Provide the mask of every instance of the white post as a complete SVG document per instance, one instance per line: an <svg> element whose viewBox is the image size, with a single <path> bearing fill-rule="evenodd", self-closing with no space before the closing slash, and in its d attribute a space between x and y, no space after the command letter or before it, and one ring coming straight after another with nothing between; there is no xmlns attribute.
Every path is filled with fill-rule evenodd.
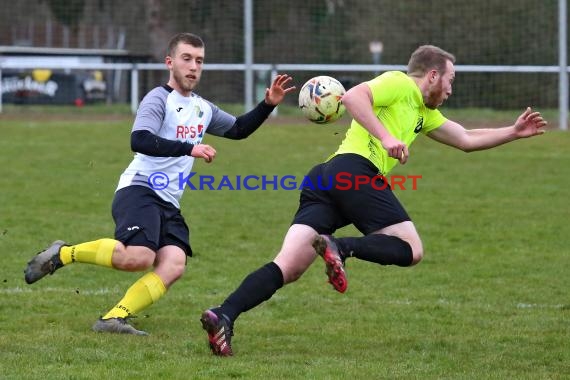
<svg viewBox="0 0 570 380"><path fill-rule="evenodd" d="M133 115L136 114L138 106L138 100L139 96L138 91L139 87L138 82L139 75L138 69L136 64L132 67L131 74L131 111Z"/></svg>
<svg viewBox="0 0 570 380"><path fill-rule="evenodd" d="M276 77L278 74L278 72L274 65L271 70L270 83L273 83L273 81ZM278 114L278 107L275 107L271 115L272 117L276 117Z"/></svg>
<svg viewBox="0 0 570 380"><path fill-rule="evenodd" d="M2 113L2 100L3 96L2 79L2 70L0 67L0 113Z"/></svg>
<svg viewBox="0 0 570 380"><path fill-rule="evenodd" d="M244 0L244 48L245 80L245 108L246 112L253 108L253 87L254 83L253 62L253 7L252 0Z"/></svg>
<svg viewBox="0 0 570 380"><path fill-rule="evenodd" d="M567 60L567 0L559 0L558 4L559 28L559 71L559 128L562 130L568 130L568 110L569 92Z"/></svg>

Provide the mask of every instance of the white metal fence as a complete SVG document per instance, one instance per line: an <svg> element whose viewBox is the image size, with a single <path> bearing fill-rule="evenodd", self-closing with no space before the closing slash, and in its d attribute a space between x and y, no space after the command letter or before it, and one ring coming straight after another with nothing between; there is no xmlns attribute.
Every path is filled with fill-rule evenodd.
<svg viewBox="0 0 570 380"><path fill-rule="evenodd" d="M391 70L406 71L406 65L328 65L278 64L273 65L267 64L253 64L249 66L245 64L217 64L205 64L204 70L211 71L239 71L244 72L248 70L266 72L271 72L272 79L279 72L311 71L320 73L329 72L381 72ZM41 69L62 70L79 70L126 71L130 74L130 88L129 95L131 111L135 113L140 99L139 88L139 75L141 71L152 70L161 71L165 70L165 64L147 63L88 63L66 64L51 62L42 65ZM489 73L546 73L559 76L560 86L560 99L564 98L563 94L568 92L568 74L570 67L566 66L531 66L508 66L456 65L456 72ZM2 70L38 69L37 64L0 63L0 114L2 110ZM565 121L568 115L564 113L566 101L561 101L560 110L560 129L566 130L568 127ZM248 84L252 89L254 84Z"/></svg>
<svg viewBox="0 0 570 380"><path fill-rule="evenodd" d="M244 73L244 104L246 109L250 109L254 102L254 90L255 72L271 72L273 76L280 72L311 71L320 73L329 72L365 72L374 73L390 70L406 70L406 65L368 65L364 64L350 65L318 64L257 64L253 62L253 37L252 0L243 0L244 10L244 63L220 64L211 63L204 66L204 70L235 71ZM456 71L460 72L483 73L544 73L558 76L558 93L559 129L568 130L568 115L569 93L568 75L569 69L567 59L567 0L558 0L558 65L545 66L503 65L456 65ZM38 63L20 62L15 61L3 62L0 58L0 112L2 112L2 70L48 69L57 70L82 70L127 71L130 75L130 83L129 98L132 111L135 112L139 102L140 76L140 71L165 70L164 64L158 63L81 63L59 62L52 60L44 62L38 68Z"/></svg>

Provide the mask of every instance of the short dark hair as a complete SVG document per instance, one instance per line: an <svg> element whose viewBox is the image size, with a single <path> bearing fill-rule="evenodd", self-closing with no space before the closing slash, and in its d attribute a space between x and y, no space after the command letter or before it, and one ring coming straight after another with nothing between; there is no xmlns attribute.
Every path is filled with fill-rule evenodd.
<svg viewBox="0 0 570 380"><path fill-rule="evenodd" d="M408 75L416 77L421 77L429 71L435 69L441 74L445 73L447 60L455 64L455 56L452 54L438 47L431 45L423 45L416 49L412 54L408 63Z"/></svg>
<svg viewBox="0 0 570 380"><path fill-rule="evenodd" d="M185 32L183 33L179 33L175 35L170 39L167 50L167 56L173 56L179 43L183 43L188 44L192 46L200 48L200 47L204 47L204 43L202 39L197 35L190 33Z"/></svg>

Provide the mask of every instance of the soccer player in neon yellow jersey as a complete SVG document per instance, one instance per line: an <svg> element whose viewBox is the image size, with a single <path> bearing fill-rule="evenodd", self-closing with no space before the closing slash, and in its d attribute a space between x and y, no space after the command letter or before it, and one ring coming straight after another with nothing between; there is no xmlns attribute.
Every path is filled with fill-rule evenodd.
<svg viewBox="0 0 570 380"><path fill-rule="evenodd" d="M93 325L93 331L102 332L147 335L146 331L138 330L126 320L159 300L184 273L188 256L192 256L188 227L180 211L179 203L185 188L177 181L180 176L186 177L190 174L195 158L201 158L210 163L216 156L215 148L201 142L206 133L235 140L246 138L258 128L287 94L296 88L288 85L292 79L289 75L277 75L260 103L250 111L237 117L230 115L194 92L201 77L205 53L204 43L199 36L189 33L178 33L169 41L165 63L170 73L168 82L151 90L140 103L131 133L131 147L135 154L133 160L120 177L112 206L112 212L115 223L115 239L105 238L73 245L57 241L34 257L25 268L25 281L31 284L67 265L74 263L88 263L125 271L148 271L127 290L123 298Z"/></svg>
<svg viewBox="0 0 570 380"><path fill-rule="evenodd" d="M435 46L425 45L413 52L409 61L407 74L400 72L387 72L367 82L362 83L349 90L342 100L353 120L344 140L336 152L327 161L312 168L301 192L299 208L285 237L281 249L273 261L250 273L239 286L220 306L204 311L201 318L203 327L207 332L213 354L224 356L232 355L231 338L233 334L233 324L240 314L268 300L283 285L296 281L314 261L318 253L324 260L329 281L337 291L344 293L348 285L344 268L345 259L355 258L383 265L411 266L420 262L423 256L422 242L412 221L383 178L398 163L405 164L409 156L409 146L421 132L439 142L468 152L492 148L519 139L543 134L546 123L539 113L528 108L518 117L513 125L495 129L479 129L467 130L457 123L445 118L437 109L451 94L455 72L453 55ZM335 238L330 235L347 224L352 224L364 235L360 237ZM347 182L351 177L354 183L350 187Z"/></svg>

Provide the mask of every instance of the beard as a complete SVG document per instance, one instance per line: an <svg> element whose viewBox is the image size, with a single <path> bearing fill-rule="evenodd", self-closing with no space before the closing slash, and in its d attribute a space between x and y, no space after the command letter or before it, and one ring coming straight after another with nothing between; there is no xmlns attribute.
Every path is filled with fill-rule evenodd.
<svg viewBox="0 0 570 380"><path fill-rule="evenodd" d="M433 102L429 101L431 102L425 103L425 106L429 109L433 110L437 108L437 104L436 106Z"/></svg>
<svg viewBox="0 0 570 380"><path fill-rule="evenodd" d="M432 109L437 109L443 102L443 85L441 79L440 79L438 83L434 85L434 86L430 91L428 96L425 102L424 103L427 108Z"/></svg>
<svg viewBox="0 0 570 380"><path fill-rule="evenodd" d="M195 87L197 83L197 79L196 81L192 81L184 76L180 73L176 71L173 72L173 77L175 81L178 85L183 91L188 92L192 91Z"/></svg>

